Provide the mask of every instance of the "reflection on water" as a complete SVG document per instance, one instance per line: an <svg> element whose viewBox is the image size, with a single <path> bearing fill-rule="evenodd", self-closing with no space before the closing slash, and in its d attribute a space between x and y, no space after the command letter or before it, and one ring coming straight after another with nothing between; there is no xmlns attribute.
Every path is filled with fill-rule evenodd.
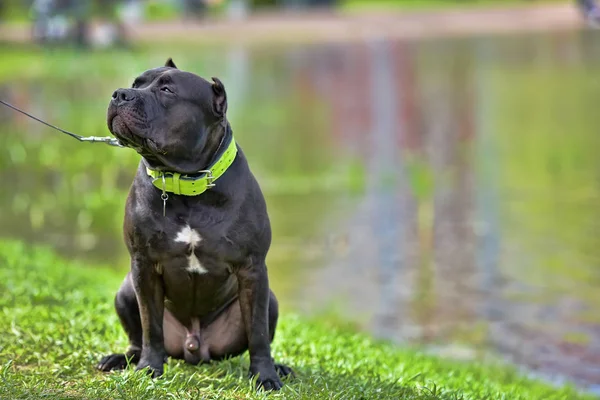
<svg viewBox="0 0 600 400"><path fill-rule="evenodd" d="M425 344L454 357L480 358L492 350L535 371L600 386L599 248L597 244L600 159L596 155L600 82L595 73L600 56L591 33L574 32L569 34L419 43L377 41L359 44L271 48L233 48L223 51L178 49L158 54L83 54L36 54L3 49L14 62L0 71L0 96L74 131L87 135L107 135L103 117L112 89L129 84L136 74L172 55L180 67L223 79L228 89L233 129L265 191L274 228L274 241L269 261L272 284L284 307L331 316L351 322L379 337ZM0 197L0 234L50 244L67 255L127 268L127 259L120 235L124 199L137 162L134 152L78 143L0 108L0 174L4 189ZM34 57L44 58L43 69Z"/></svg>

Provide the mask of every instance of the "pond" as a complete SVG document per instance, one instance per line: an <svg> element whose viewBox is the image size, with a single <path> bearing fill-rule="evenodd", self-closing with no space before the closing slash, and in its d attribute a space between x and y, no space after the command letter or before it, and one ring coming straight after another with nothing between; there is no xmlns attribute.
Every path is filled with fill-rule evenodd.
<svg viewBox="0 0 600 400"><path fill-rule="evenodd" d="M84 135L106 136L105 110L114 88L129 86L136 75L173 57L179 68L222 79L228 91L230 122L265 193L273 226L273 245L268 260L271 282L283 308L352 325L379 338L422 345L442 355L477 360L496 354L554 380L568 379L593 388L600 384L600 248L597 244L600 216L600 160L599 156L600 51L595 32L569 33L408 42L371 41L362 43L294 46L184 47L79 53L69 50L1 47L0 97L62 127ZM4 185L0 197L0 235L50 245L67 257L124 270L129 267L121 231L125 197L139 159L133 151L80 143L4 108L0 108L0 176Z"/></svg>

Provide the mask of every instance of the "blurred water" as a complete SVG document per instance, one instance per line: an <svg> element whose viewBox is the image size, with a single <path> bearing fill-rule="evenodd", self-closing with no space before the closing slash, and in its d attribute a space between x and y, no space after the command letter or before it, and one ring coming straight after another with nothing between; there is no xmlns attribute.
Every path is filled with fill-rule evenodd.
<svg viewBox="0 0 600 400"><path fill-rule="evenodd" d="M437 352L456 358L481 359L491 350L536 372L589 385L600 385L600 248L597 244L600 190L600 160L597 156L600 94L598 37L596 33L576 32L528 36L406 43L375 40L349 45L158 49L127 52L78 53L0 48L7 62L0 69L0 97L77 133L106 136L104 116L113 89L130 84L139 71L159 65L170 55L181 68L223 79L228 90L230 121L266 194L275 235L269 262L272 285L285 308L350 322L378 337L428 345ZM127 257L121 237L124 200L138 160L132 151L77 143L5 109L0 109L0 209L0 235L51 245L69 257L127 268Z"/></svg>

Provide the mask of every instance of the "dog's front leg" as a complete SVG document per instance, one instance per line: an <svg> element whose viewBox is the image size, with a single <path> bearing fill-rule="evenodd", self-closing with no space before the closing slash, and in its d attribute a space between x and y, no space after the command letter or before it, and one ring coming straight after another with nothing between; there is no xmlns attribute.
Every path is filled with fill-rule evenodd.
<svg viewBox="0 0 600 400"><path fill-rule="evenodd" d="M239 287L239 298L242 316L248 340L250 360L250 376L257 376L257 386L270 390L278 390L283 386L277 373L271 356L268 315L270 293L266 266L263 258L253 259L237 271L237 275Z"/></svg>
<svg viewBox="0 0 600 400"><path fill-rule="evenodd" d="M142 330L142 346L141 357L137 366L137 370L148 368L153 378L162 375L166 354L164 346L163 329L164 297L164 289L161 279L153 265L146 257L140 256L133 256L132 261L131 272L132 280L136 295L139 307Z"/></svg>

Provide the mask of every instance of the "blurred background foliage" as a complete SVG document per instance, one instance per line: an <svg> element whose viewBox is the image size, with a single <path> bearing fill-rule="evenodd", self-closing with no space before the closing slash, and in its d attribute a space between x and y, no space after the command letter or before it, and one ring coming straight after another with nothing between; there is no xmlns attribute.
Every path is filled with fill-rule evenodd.
<svg viewBox="0 0 600 400"><path fill-rule="evenodd" d="M405 8L442 7L468 5L504 5L509 4L564 3L570 0L241 0L246 2L249 7L256 9L275 8L282 7L286 8L293 7L339 7L343 9L354 10L380 8L393 8L398 7ZM185 7L186 1L193 7L201 7L212 13L222 13L229 0L208 0L204 6L202 0L140 0L144 9L144 17L149 20L166 20L176 18ZM24 20L29 18L29 11L34 0L0 0L0 16L14 20ZM99 13L111 0L76 0L80 2L89 1L95 12Z"/></svg>

